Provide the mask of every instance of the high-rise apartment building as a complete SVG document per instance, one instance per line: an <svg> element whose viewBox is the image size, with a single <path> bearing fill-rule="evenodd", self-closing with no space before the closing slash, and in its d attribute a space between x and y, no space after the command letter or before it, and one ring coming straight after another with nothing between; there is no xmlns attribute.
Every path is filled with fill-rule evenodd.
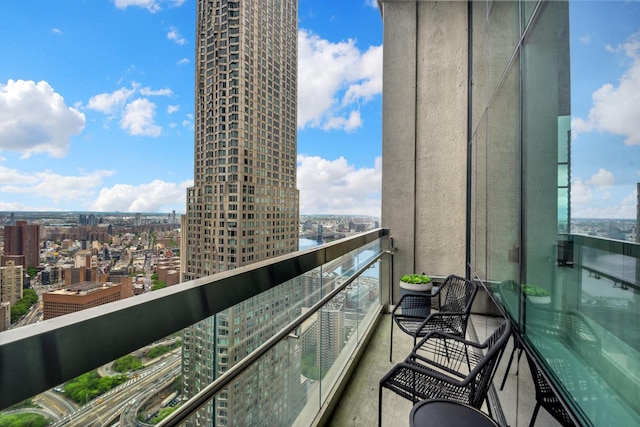
<svg viewBox="0 0 640 427"><path fill-rule="evenodd" d="M23 267L35 267L39 265L40 225L36 224L29 224L25 221L17 221L15 225L11 226L5 226L4 231L4 236L5 242L4 251L5 255L24 255L26 265Z"/></svg>
<svg viewBox="0 0 640 427"><path fill-rule="evenodd" d="M334 302L327 305L320 310L320 330L322 335L317 341L317 351L316 360L319 361L321 370L328 370L333 364L338 357L345 345L345 314L343 302Z"/></svg>
<svg viewBox="0 0 640 427"><path fill-rule="evenodd" d="M9 302L0 302L0 332L4 331L8 329L10 325L10 306L11 306Z"/></svg>
<svg viewBox="0 0 640 427"><path fill-rule="evenodd" d="M297 33L297 0L197 1L196 36L194 185L187 190L187 211L183 223L182 279L189 280L228 270L297 250L299 209L296 185ZM241 304L185 330L183 344L183 382L185 394L191 397L294 317L298 308L292 302L302 297L302 292L291 285L284 285L250 301ZM278 425L291 422L305 398L299 375L284 372L278 365L300 366L300 348L298 343L288 343L256 365L254 370L200 411L191 421L193 425Z"/></svg>
<svg viewBox="0 0 640 427"><path fill-rule="evenodd" d="M0 302L8 302L13 306L23 297L24 270L21 265L15 265L13 261L8 261L5 266L0 267Z"/></svg>

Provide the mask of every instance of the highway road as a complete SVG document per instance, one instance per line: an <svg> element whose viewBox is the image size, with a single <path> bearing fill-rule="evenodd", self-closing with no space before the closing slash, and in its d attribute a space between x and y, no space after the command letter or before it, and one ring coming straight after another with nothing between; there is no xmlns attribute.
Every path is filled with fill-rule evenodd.
<svg viewBox="0 0 640 427"><path fill-rule="evenodd" d="M109 425L112 421L120 419L120 426L136 426L136 414L143 402L167 386L180 374L181 366L180 352L170 354L161 361L146 369L141 371L138 376L99 396L85 405L57 420L52 426L76 426L80 427Z"/></svg>
<svg viewBox="0 0 640 427"><path fill-rule="evenodd" d="M96 426L105 426L115 424L120 426L133 427L137 426L137 413L146 401L170 385L181 372L181 352L179 348L159 358L154 364L136 372L133 377L124 383L79 407L61 393L50 390L33 397L33 401L41 408L24 408L1 412L5 414L28 413L36 413L52 420L51 426L76 426L81 427Z"/></svg>

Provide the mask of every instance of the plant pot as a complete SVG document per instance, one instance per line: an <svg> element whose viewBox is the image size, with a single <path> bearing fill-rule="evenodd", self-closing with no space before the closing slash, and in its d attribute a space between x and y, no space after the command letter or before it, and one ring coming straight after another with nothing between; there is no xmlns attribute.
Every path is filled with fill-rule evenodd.
<svg viewBox="0 0 640 427"><path fill-rule="evenodd" d="M549 296L527 296L527 297L531 303L538 305L543 305L552 303L551 302L551 297Z"/></svg>
<svg viewBox="0 0 640 427"><path fill-rule="evenodd" d="M430 296L432 292L433 282L425 284L416 284L404 282L400 281L400 293L401 297L407 294L426 294ZM402 307L403 314L408 315L426 318L430 313L430 303L423 307L408 309Z"/></svg>
<svg viewBox="0 0 640 427"><path fill-rule="evenodd" d="M428 291L430 292L433 286L433 281L425 284L426 283L417 284L400 281L400 288L408 291L415 292L424 292Z"/></svg>

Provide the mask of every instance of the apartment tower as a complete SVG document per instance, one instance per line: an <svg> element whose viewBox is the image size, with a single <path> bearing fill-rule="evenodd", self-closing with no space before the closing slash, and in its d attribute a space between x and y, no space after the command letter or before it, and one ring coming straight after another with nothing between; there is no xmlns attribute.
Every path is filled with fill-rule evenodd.
<svg viewBox="0 0 640 427"><path fill-rule="evenodd" d="M39 265L40 235L40 225L36 224L29 224L25 221L17 221L15 225L9 226L5 226L4 231L5 244L4 255L23 255L25 259L25 263L24 268L31 267L36 267Z"/></svg>
<svg viewBox="0 0 640 427"><path fill-rule="evenodd" d="M194 185L187 190L187 212L183 222L183 280L192 280L298 250L298 193L296 186L297 34L297 0L197 0L196 35ZM284 285L243 304L231 308L185 330L183 344L183 382L185 395L192 396L256 347L295 315L292 302L303 294L289 285ZM299 364L299 349L296 344L285 345L250 372L199 412L191 421L191 425L254 425L258 423L276 425L297 413L291 405L301 405L300 375L285 374L277 364Z"/></svg>
<svg viewBox="0 0 640 427"><path fill-rule="evenodd" d="M24 275L25 271L21 265L15 265L13 261L7 261L5 266L0 267L0 303L9 302L13 307L23 296L23 291Z"/></svg>

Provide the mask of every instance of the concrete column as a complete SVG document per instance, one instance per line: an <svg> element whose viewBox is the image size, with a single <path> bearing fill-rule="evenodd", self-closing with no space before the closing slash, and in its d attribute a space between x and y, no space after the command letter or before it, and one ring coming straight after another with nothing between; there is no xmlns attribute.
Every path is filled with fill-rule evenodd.
<svg viewBox="0 0 640 427"><path fill-rule="evenodd" d="M382 226L390 228L397 252L394 261L394 282L396 286L400 275L415 272L424 272L432 275L465 274L467 135L467 109L468 104L467 81L468 23L466 2L409 1L381 0L384 30L383 77L383 135ZM396 289L394 293L396 301L400 291Z"/></svg>

